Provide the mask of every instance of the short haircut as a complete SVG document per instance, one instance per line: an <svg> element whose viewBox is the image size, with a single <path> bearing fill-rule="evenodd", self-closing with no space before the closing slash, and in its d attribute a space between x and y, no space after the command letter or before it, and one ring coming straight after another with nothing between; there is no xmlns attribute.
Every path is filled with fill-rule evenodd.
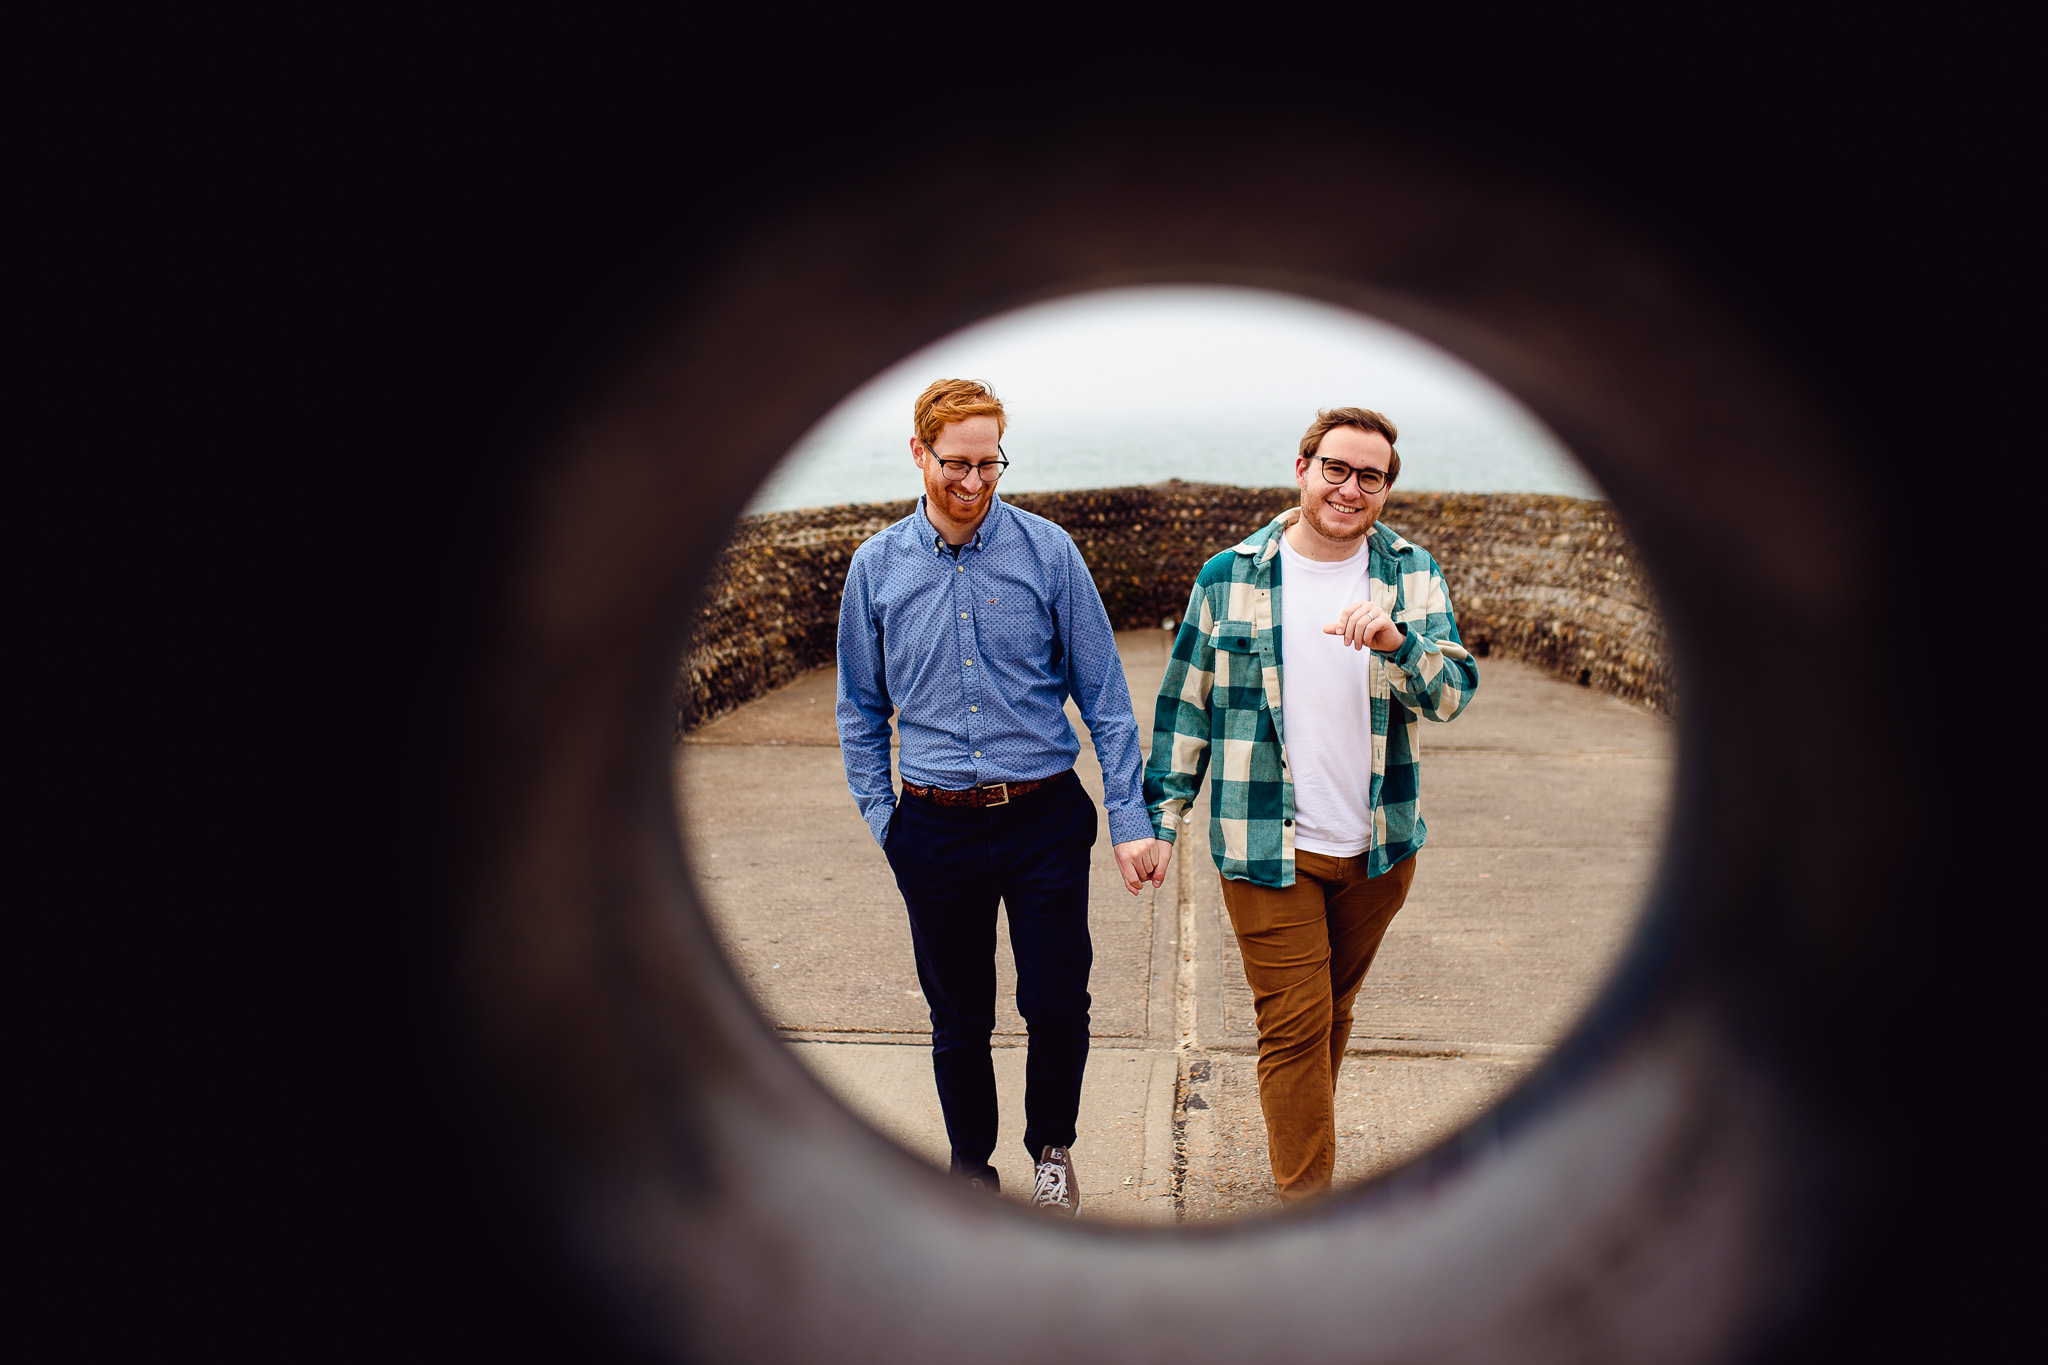
<svg viewBox="0 0 2048 1365"><path fill-rule="evenodd" d="M996 419L999 440L1006 426L1006 416L1001 402L985 382L957 379L941 379L931 384L918 398L914 406L915 435L929 449L946 425L977 416L992 416Z"/></svg>
<svg viewBox="0 0 2048 1365"><path fill-rule="evenodd" d="M1340 407L1320 411L1299 442L1298 457L1304 459L1315 455L1328 432L1339 427L1349 427L1382 435L1392 448L1398 440L1398 431L1394 421L1380 413L1357 407ZM1389 487L1398 479L1401 463L1398 449L1391 451L1387 477Z"/></svg>

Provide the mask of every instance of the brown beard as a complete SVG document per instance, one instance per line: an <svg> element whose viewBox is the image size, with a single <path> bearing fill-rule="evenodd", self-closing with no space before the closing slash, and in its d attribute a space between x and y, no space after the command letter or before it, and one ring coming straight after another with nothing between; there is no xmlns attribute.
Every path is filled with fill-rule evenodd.
<svg viewBox="0 0 2048 1365"><path fill-rule="evenodd" d="M1313 510L1305 497L1301 505L1302 515L1317 533L1332 541L1344 543L1361 538L1371 530L1376 521L1376 514L1369 514L1362 518L1362 523L1354 534L1348 535L1338 533L1326 524L1318 508Z"/></svg>
<svg viewBox="0 0 2048 1365"><path fill-rule="evenodd" d="M955 525L963 525L972 517L985 517L992 506L992 490L984 489L984 495L972 512L963 514L963 510L952 498L948 487L943 480L928 477L925 481L925 489L929 506L933 511L934 520L944 519Z"/></svg>

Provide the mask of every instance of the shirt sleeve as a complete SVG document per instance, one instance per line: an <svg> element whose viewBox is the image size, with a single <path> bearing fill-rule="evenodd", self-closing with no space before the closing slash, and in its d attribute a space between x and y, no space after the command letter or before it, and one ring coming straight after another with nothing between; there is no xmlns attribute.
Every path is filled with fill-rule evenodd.
<svg viewBox="0 0 2048 1365"><path fill-rule="evenodd" d="M893 708L888 692L884 659L884 640L873 606L866 558L857 552L849 567L839 620L836 722L850 792L878 845L884 844L897 800L891 778L889 721Z"/></svg>
<svg viewBox="0 0 2048 1365"><path fill-rule="evenodd" d="M1059 591L1061 602L1059 621L1065 652L1066 684L1090 732L1103 775L1106 815L1112 844L1152 837L1152 824L1144 805L1140 757L1130 693L1107 614L1090 572L1071 538L1063 537L1066 563Z"/></svg>
<svg viewBox="0 0 2048 1365"><path fill-rule="evenodd" d="M1209 611L1205 589L1197 579L1164 672L1156 703L1151 752L1144 771L1144 795L1156 838L1173 841L1201 787L1210 756L1210 706L1214 675L1213 619Z"/></svg>
<svg viewBox="0 0 2048 1365"><path fill-rule="evenodd" d="M1465 707L1479 684L1475 660L1461 641L1445 583L1433 558L1429 563L1426 610L1419 620L1404 623L1404 638L1401 645L1384 657L1391 693L1400 704L1429 720L1446 722L1456 717Z"/></svg>

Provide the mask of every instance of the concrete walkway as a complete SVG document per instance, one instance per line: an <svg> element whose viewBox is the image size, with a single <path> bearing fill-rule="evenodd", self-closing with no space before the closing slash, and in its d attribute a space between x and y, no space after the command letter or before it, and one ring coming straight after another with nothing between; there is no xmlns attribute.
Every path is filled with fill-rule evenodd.
<svg viewBox="0 0 2048 1365"><path fill-rule="evenodd" d="M1418 1154L1486 1109L1566 1033L1600 986L1622 948L1653 871L1670 789L1674 742L1669 722L1509 661L1481 661L1481 689L1463 717L1423 732L1423 810L1431 832L1408 904L1395 921L1356 1005L1357 1024L1338 1092L1339 1182L1369 1177ZM884 1133L943 1168L947 1152L928 1060L929 1030L901 903L886 862L847 795L833 720L834 673L826 668L693 733L675 751L680 824L720 933L768 1019L837 1094ZM1249 994L1207 850L1206 794L1165 887L1134 898L1119 883L1105 835L1096 848L1092 895L1094 1039L1074 1154L1086 1217L1195 1222L1274 1207L1255 1077L1256 1037ZM996 1069L1007 1133L994 1158L1006 1193L1029 1191L1029 1164L1021 1144L1024 1027L1014 1008L1015 975L1005 935L1000 938ZM1169 640L1162 631L1120 633L1117 637L1144 739ZM1078 773L1100 802L1100 774L1077 715L1084 742Z"/></svg>

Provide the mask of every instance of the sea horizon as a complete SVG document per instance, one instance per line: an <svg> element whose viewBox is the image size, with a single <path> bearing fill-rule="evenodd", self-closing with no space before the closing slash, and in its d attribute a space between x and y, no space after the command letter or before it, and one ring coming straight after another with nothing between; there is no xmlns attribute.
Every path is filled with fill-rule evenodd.
<svg viewBox="0 0 2048 1365"><path fill-rule="evenodd" d="M1171 479L1246 487L1290 485L1301 424L1298 418L1216 413L1168 423L1012 422L1002 444L1011 463L998 488L1006 494L1157 484ZM1479 411L1420 413L1401 425L1399 488L1406 491L1511 492L1554 494L1605 501L1604 494L1550 432L1525 412L1489 404ZM747 507L748 514L911 499L923 490L909 451L910 432L833 429L829 423L805 438L775 470Z"/></svg>

